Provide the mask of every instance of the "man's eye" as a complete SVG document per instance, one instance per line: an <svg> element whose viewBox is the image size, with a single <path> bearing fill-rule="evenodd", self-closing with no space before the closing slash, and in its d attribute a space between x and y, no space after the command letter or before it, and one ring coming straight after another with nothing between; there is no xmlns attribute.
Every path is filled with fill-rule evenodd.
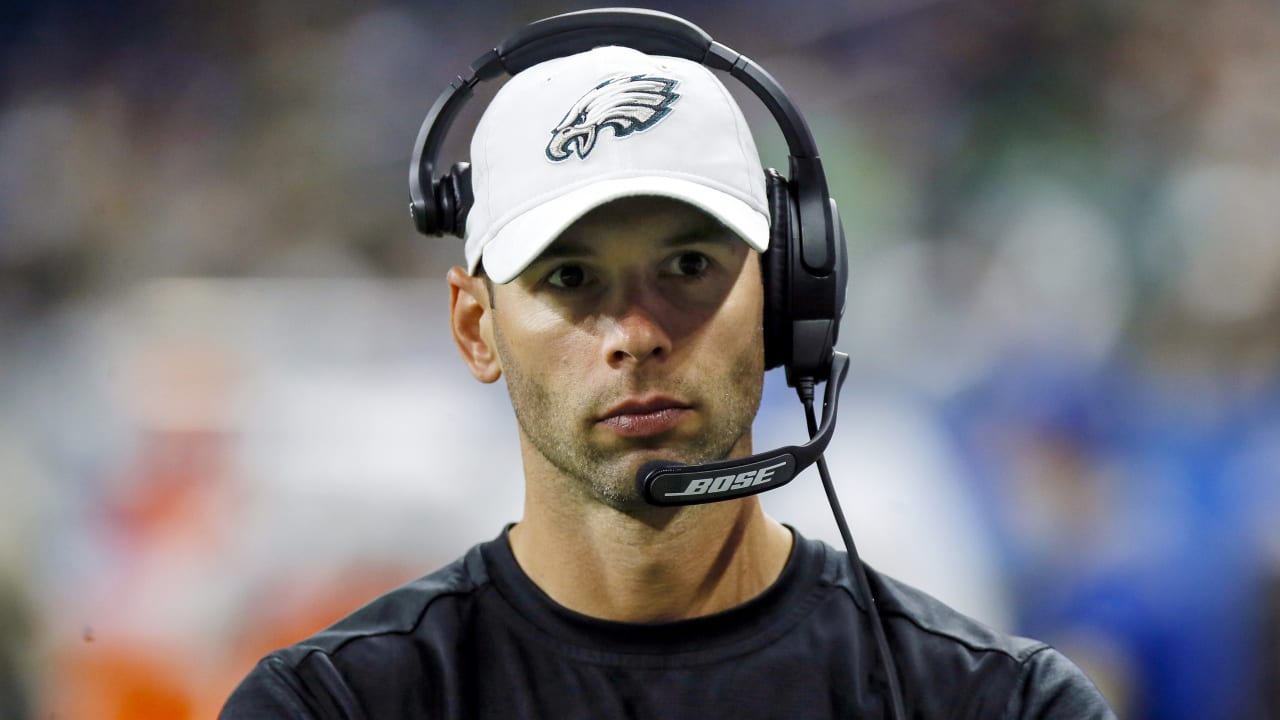
<svg viewBox="0 0 1280 720"><path fill-rule="evenodd" d="M674 265L673 269L677 275L688 277L692 277L701 275L707 271L711 262L706 255L698 252L685 252L677 256L673 261Z"/></svg>
<svg viewBox="0 0 1280 720"><path fill-rule="evenodd" d="M586 281L586 272L581 266L573 265L564 265L554 269L547 278L547 282L554 287L564 289L570 289L582 287Z"/></svg>

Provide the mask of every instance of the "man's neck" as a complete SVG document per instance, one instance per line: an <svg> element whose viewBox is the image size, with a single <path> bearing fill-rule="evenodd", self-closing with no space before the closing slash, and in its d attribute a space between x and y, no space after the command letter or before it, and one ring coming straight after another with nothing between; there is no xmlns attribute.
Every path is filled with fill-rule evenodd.
<svg viewBox="0 0 1280 720"><path fill-rule="evenodd" d="M702 616L725 610L750 600L769 587L780 574L791 551L792 537L790 531L764 513L756 497L663 511L671 514L662 524L645 522L597 502L541 503L535 490L526 500L524 519L511 530L509 537L516 560L533 581L554 600L572 610L601 619L631 622L659 622Z"/></svg>

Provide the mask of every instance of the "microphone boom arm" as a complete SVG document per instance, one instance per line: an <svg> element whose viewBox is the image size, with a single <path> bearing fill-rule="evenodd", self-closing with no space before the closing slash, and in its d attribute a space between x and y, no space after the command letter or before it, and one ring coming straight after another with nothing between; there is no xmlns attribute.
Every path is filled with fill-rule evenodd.
<svg viewBox="0 0 1280 720"><path fill-rule="evenodd" d="M792 445L742 458L690 465L658 460L646 462L636 473L637 488L644 499L651 504L661 506L691 505L737 498L758 493L785 485L819 459L833 436L839 395L848 371L848 355L838 351L833 353L830 376L824 390L822 422L808 442L802 445Z"/></svg>

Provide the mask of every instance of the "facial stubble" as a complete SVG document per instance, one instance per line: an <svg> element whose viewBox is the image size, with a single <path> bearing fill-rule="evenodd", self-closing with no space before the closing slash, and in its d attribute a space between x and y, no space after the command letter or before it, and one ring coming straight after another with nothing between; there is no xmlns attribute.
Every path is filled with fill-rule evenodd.
<svg viewBox="0 0 1280 720"><path fill-rule="evenodd" d="M700 411L709 414L706 429L695 437L674 441L660 437L630 442L620 449L604 448L592 442L583 428L584 414L592 410L579 387L556 387L527 370L517 359L498 324L494 323L494 335L512 405L521 431L530 444L568 480L568 490L630 515L652 510L635 489L636 450L660 449L659 458L689 465L726 459L749 433L759 407L763 384L762 330L758 330L756 341L746 343L718 377L691 379L665 378L652 389L695 401Z"/></svg>

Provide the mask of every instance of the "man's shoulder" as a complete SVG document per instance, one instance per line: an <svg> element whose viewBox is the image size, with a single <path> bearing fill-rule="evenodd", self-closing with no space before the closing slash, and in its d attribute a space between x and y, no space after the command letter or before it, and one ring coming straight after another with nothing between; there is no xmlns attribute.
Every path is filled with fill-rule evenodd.
<svg viewBox="0 0 1280 720"><path fill-rule="evenodd" d="M876 597L878 609L886 623L898 626L900 633L912 636L919 642L951 647L957 652L980 654L989 653L1007 658L1014 663L1022 663L1047 647L1045 643L999 630L963 613L921 589L867 567L868 580Z"/></svg>
<svg viewBox="0 0 1280 720"><path fill-rule="evenodd" d="M868 576L900 676L905 686L938 691L945 685L950 691L935 694L939 697L949 696L982 706L973 716L1060 718L1114 718L1104 699L1087 675L1059 651L1044 642L1000 631L964 614L918 588L868 568Z"/></svg>
<svg viewBox="0 0 1280 720"><path fill-rule="evenodd" d="M426 575L388 591L330 626L303 640L273 652L263 659L263 665L287 672L311 672L317 667L334 667L345 671L358 670L371 661L381 665L400 656L407 658L419 656L420 645L448 643L462 630L474 598L490 584L478 544L452 562Z"/></svg>
<svg viewBox="0 0 1280 720"><path fill-rule="evenodd" d="M946 650L957 653L988 654L1004 657L1016 663L1022 662L1046 646L1042 643L999 631L959 611L925 591L878 570L863 561L862 566L879 615L892 643L923 644L929 646L932 654ZM847 554L820 540L804 538L803 542L822 556L821 581L837 588L852 601L864 618L869 618L870 610L865 593L860 590Z"/></svg>
<svg viewBox="0 0 1280 720"><path fill-rule="evenodd" d="M479 544L452 563L383 594L335 624L302 641L270 653L243 679L224 707L221 718L291 717L363 717L352 709L361 703L357 700L383 688L395 693L425 688L427 678L447 673L446 668L428 666L439 654L424 650L427 646L452 647L465 626L475 598L490 585Z"/></svg>
<svg viewBox="0 0 1280 720"><path fill-rule="evenodd" d="M488 575L477 545L452 562L424 576L386 592L319 633L288 648L278 651L277 655L298 656L317 651L332 655L343 651L361 640L382 638L386 639L405 638L419 632L425 622L438 618L445 605L452 611L464 606L468 599L488 585Z"/></svg>

